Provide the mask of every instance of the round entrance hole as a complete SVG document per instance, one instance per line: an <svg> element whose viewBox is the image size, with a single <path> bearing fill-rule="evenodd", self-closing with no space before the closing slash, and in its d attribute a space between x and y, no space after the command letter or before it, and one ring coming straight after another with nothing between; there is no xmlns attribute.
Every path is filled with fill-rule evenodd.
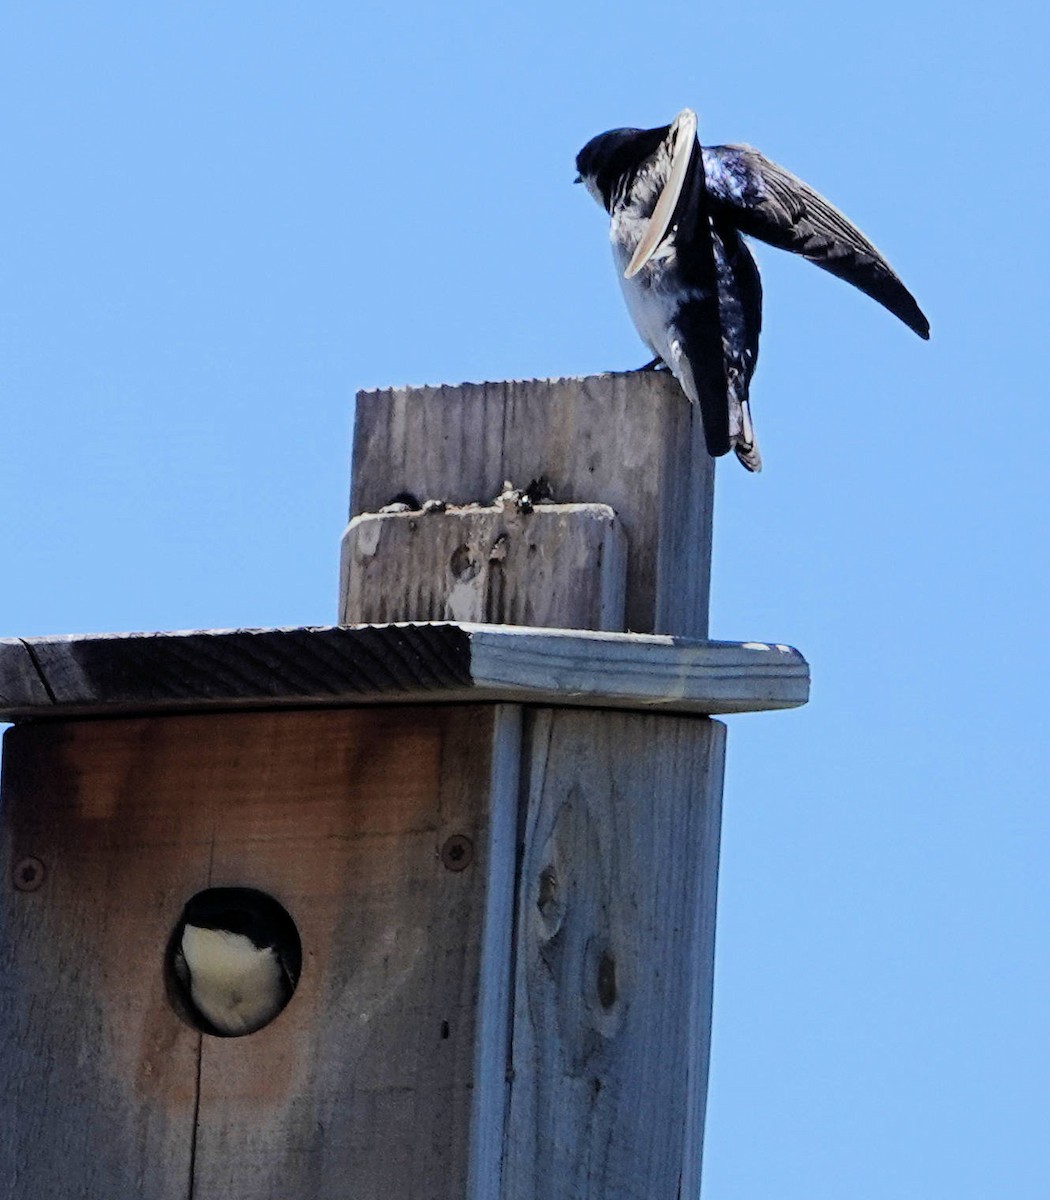
<svg viewBox="0 0 1050 1200"><path fill-rule="evenodd" d="M169 998L177 1014L193 1027L214 1036L235 1037L253 1033L270 1023L288 1005L297 985L302 965L302 948L297 926L285 908L275 898L253 888L220 887L200 891L188 900L170 936L165 957L165 977Z"/></svg>

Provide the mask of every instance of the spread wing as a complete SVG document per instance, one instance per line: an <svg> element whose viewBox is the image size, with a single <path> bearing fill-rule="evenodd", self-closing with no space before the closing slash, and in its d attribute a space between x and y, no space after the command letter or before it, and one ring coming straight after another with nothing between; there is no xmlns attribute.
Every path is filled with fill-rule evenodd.
<svg viewBox="0 0 1050 1200"><path fill-rule="evenodd" d="M667 139L669 163L668 177L624 278L629 279L645 265L672 230L676 244L688 246L689 286L669 325L670 368L690 398L699 403L708 452L717 458L732 447L730 406L719 301L718 272L709 217L710 208L700 147L696 138L697 118L693 111L685 108L670 126Z"/></svg>
<svg viewBox="0 0 1050 1200"><path fill-rule="evenodd" d="M669 127L667 140L669 161L668 177L643 234L624 273L624 278L629 279L636 275L649 260L668 232L687 180L697 147L696 137L697 119L695 112L687 108L682 110Z"/></svg>
<svg viewBox="0 0 1050 1200"><path fill-rule="evenodd" d="M882 255L842 213L801 180L747 145L731 145L703 148L704 168L712 209L723 212L741 232L800 255L856 287L889 310L923 339L929 339L929 322L910 293Z"/></svg>

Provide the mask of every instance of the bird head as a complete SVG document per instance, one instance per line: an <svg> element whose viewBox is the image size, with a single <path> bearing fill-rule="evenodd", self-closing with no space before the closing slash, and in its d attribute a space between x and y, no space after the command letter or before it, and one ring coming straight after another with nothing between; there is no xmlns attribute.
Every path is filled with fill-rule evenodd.
<svg viewBox="0 0 1050 1200"><path fill-rule="evenodd" d="M284 923L279 914L286 916L282 907L263 893L250 888L209 888L188 900L183 913L184 923L203 929L222 930L245 937L258 947L273 945L279 936Z"/></svg>
<svg viewBox="0 0 1050 1200"><path fill-rule="evenodd" d="M601 206L610 212L621 181L632 176L639 166L657 150L667 135L670 126L663 126L655 129L620 128L607 131L592 138L580 151L576 159L578 178Z"/></svg>

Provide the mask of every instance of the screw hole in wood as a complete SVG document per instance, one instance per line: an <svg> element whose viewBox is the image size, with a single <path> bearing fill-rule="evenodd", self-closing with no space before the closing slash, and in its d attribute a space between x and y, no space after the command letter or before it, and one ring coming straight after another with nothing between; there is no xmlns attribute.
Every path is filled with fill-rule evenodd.
<svg viewBox="0 0 1050 1200"><path fill-rule="evenodd" d="M463 835L452 835L446 840L441 849L441 860L446 869L455 872L461 872L471 865L474 855L474 847L470 839Z"/></svg>
<svg viewBox="0 0 1050 1200"><path fill-rule="evenodd" d="M15 865L12 873L14 886L18 891L29 892L37 890L42 886L45 878L45 870L43 862L36 857L28 856L18 861Z"/></svg>

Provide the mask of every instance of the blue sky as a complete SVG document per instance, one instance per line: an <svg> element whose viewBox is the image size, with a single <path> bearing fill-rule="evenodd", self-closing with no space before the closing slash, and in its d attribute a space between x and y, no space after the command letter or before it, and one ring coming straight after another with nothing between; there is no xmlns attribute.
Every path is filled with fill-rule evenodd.
<svg viewBox="0 0 1050 1200"><path fill-rule="evenodd" d="M1046 445L1050 433L1042 359L1047 261L1046 12L1031 2L957 9L923 0L858 7L827 3L524 4L106 4L9 6L0 29L0 109L6 155L0 183L0 634L315 623L333 620L354 390L378 385L591 373L644 361L612 276L602 212L572 182L576 149L602 128L664 123L686 103L699 111L704 142L748 140L825 192L884 249L931 318L928 346L864 297L799 260L761 247L767 323L752 399L767 470L755 479L727 461L719 469L712 631L718 638L790 641L813 663L813 702L801 712L731 720L705 1200L1045 1199L1050 1183L1048 791Z"/></svg>

